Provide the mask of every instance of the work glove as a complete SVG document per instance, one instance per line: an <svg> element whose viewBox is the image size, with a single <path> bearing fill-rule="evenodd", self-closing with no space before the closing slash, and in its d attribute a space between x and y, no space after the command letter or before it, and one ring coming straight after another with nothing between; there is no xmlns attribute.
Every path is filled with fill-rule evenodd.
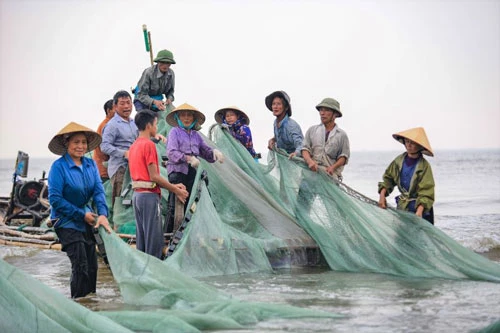
<svg viewBox="0 0 500 333"><path fill-rule="evenodd" d="M213 152L213 154L214 160L220 162L218 163L223 163L225 158L223 154L218 149L214 149Z"/></svg>
<svg viewBox="0 0 500 333"><path fill-rule="evenodd" d="M199 165L200 163L199 158L198 160L195 156L191 156L188 162L192 167L196 169Z"/></svg>

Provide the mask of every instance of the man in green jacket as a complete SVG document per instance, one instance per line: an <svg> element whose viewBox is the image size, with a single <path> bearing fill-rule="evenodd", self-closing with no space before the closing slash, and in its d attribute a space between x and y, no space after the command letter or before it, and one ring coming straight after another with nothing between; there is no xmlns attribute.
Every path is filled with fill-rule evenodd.
<svg viewBox="0 0 500 333"><path fill-rule="evenodd" d="M167 105L171 104L174 100L175 82L175 76L174 71L170 68L171 64L176 64L172 52L168 50L162 50L158 52L157 56L154 60L156 64L145 69L134 91L135 96L134 101L134 105L137 111L148 109L155 111L165 111ZM165 96L165 100L163 100L163 96Z"/></svg>
<svg viewBox="0 0 500 333"><path fill-rule="evenodd" d="M387 206L386 198L393 190L396 185L401 194L396 197L397 208L403 210L414 212L417 216L422 217L434 225L434 220L433 207L435 195L434 191L435 185L431 167L423 155L434 156L424 129L420 127L393 134L394 138L405 145L406 152L396 157L388 167L383 176L383 181L378 184L378 191L380 195L378 206L385 209Z"/></svg>

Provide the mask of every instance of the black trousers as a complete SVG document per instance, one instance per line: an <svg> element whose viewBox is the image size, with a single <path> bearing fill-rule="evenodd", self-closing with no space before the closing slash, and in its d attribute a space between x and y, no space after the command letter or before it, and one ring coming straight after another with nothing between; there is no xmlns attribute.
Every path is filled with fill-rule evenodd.
<svg viewBox="0 0 500 333"><path fill-rule="evenodd" d="M181 183L185 185L187 190L189 194L188 198L186 199L186 203L188 203L194 183L196 176L197 171L189 165L188 173L187 175L179 172L172 172L168 175L168 179L170 183L175 184ZM165 224L165 233L172 233L173 231L175 211L175 202L176 196L170 191L168 199L168 205L167 220ZM185 213L187 206L185 203L184 208L184 213Z"/></svg>
<svg viewBox="0 0 500 333"><path fill-rule="evenodd" d="M97 261L96 244L91 225L86 224L86 231L82 232L68 228L56 228L55 231L62 245L62 251L66 252L71 262L72 271L70 280L71 296L73 298L83 297L90 293L95 293L96 289L97 274L98 266Z"/></svg>

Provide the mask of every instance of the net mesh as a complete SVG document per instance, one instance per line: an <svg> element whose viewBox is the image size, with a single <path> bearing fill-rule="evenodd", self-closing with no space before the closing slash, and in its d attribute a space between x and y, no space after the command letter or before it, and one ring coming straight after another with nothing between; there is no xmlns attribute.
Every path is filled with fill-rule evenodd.
<svg viewBox="0 0 500 333"><path fill-rule="evenodd" d="M197 332L201 330L234 329L247 328L262 320L274 318L338 318L336 314L279 304L241 302L220 290L196 280L197 277L271 271L299 266L326 265L335 271L383 273L408 277L486 280L500 283L500 265L462 246L435 227L412 214L392 209L382 210L371 200L342 183L336 182L324 172L312 173L300 159L291 160L279 151L270 151L266 165L256 163L244 147L218 126L212 126L207 142L223 152L226 157L224 164L201 162L188 206L188 212L169 249L169 257L164 261L135 250L114 233L99 232L105 244L108 260L124 301L135 306L133 311L91 312L31 278L4 262L0 261L0 310L12 317L12 321L1 321L2 331L38 332L47 331L62 332L113 331L179 332ZM115 202L113 221L119 232L136 233L133 209L127 202L132 196L131 191ZM168 193L162 190L162 202L165 210ZM159 143L159 156L165 154L165 145ZM168 130L163 123L160 130L165 136ZM161 168L162 176L167 177L165 169Z"/></svg>
<svg viewBox="0 0 500 333"><path fill-rule="evenodd" d="M326 264L335 271L385 273L399 276L500 281L500 265L462 246L437 228L413 214L393 209L382 210L370 199L346 185L335 181L323 171L316 173L310 171L301 159L289 160L287 156L279 151L269 151L267 165L256 163L243 146L221 127L214 125L210 129L207 142L223 152L226 157L224 164L201 161L193 190L188 207L193 208L181 234L181 239L166 264L195 277L265 271L281 268ZM130 225L129 232L136 232L132 207L118 204L113 220L116 225ZM208 182L199 182L203 171L207 174ZM165 190L162 194L164 209L168 195ZM158 144L160 152L164 152L165 144ZM165 171L162 167L162 175L166 176Z"/></svg>
<svg viewBox="0 0 500 333"><path fill-rule="evenodd" d="M0 259L0 302L0 311L1 315L0 328L2 332L103 332L131 332L112 320L93 312L74 302L30 276Z"/></svg>

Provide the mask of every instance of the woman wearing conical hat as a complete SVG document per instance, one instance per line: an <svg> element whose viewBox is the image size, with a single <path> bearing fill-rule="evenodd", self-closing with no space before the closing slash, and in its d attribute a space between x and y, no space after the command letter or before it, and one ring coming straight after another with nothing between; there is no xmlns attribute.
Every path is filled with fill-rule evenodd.
<svg viewBox="0 0 500 333"><path fill-rule="evenodd" d="M167 164L168 178L169 182L173 184L181 183L185 185L187 191L191 194L192 189L196 175L196 169L200 162L198 158L200 157L211 163L218 161L223 164L224 156L218 149L212 149L203 139L197 130L205 122L205 118L204 114L194 107L185 103L176 108L167 115L166 119L167 123L173 127L169 133L167 143L167 152L168 160ZM175 206L175 195L170 191L168 202L167 232L172 232L174 222ZM189 203L189 195L185 202Z"/></svg>
<svg viewBox="0 0 500 333"><path fill-rule="evenodd" d="M434 156L428 140L425 131L421 126L393 134L393 138L405 145L406 152L395 158L386 170L383 176L383 181L378 184L378 191L380 195L379 202L379 207L383 208L387 207L386 197L392 192L395 186L397 186L401 194L396 197L397 208L403 210L414 212L417 216L422 217L434 225L434 220L433 207L435 195L435 185L431 166L422 155Z"/></svg>
<svg viewBox="0 0 500 333"><path fill-rule="evenodd" d="M220 109L215 113L214 117L217 123L221 125L223 128L227 128L233 137L239 141L247 150L251 155L254 159L256 154L253 146L252 135L249 126L250 121L248 116L241 110L235 106L231 106L224 108Z"/></svg>
<svg viewBox="0 0 500 333"><path fill-rule="evenodd" d="M92 159L84 156L88 152L94 150L101 142L101 136L87 127L71 122L52 138L48 146L49 150L57 155L62 155L51 166L48 180L49 198L54 229L62 245L62 250L66 252L71 262L72 270L70 286L72 298L84 297L88 294L96 291L97 268L96 243L92 230L102 225L107 231L111 231L107 218L108 212L104 190L96 164ZM91 201L96 210L95 214L90 205Z"/></svg>

